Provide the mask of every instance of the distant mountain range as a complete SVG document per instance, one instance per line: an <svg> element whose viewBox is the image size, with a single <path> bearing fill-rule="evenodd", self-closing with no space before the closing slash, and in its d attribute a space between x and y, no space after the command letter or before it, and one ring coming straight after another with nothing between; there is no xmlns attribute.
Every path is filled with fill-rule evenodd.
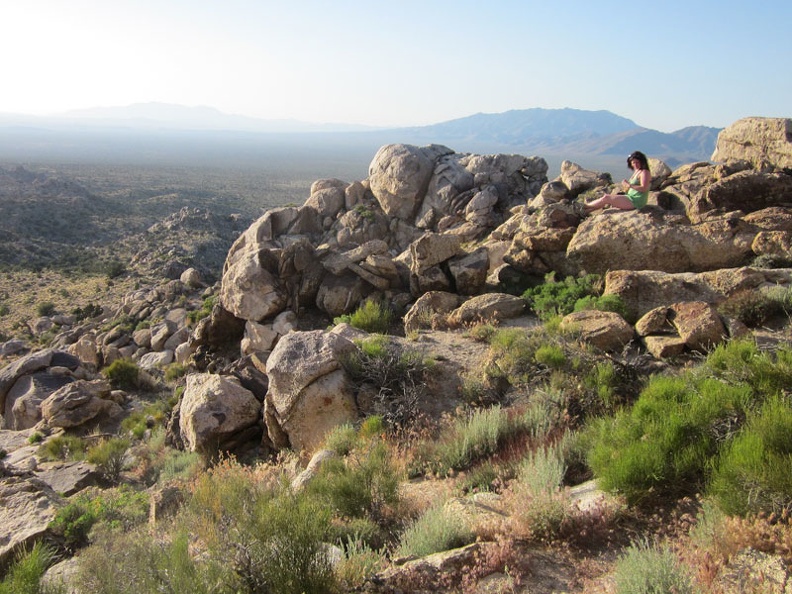
<svg viewBox="0 0 792 594"><path fill-rule="evenodd" d="M72 138L80 133L142 136L153 133L161 137L170 133L191 134L196 142L200 133L222 134L225 141L236 135L244 135L245 142L251 142L251 134L278 135L306 135L305 140L313 143L373 146L396 142L419 144L443 144L461 152L508 152L575 159L583 156L596 157L602 162L615 163L636 149L665 161L673 167L686 162L710 160L720 129L694 125L668 134L639 126L634 122L605 110L549 109L537 108L511 111L495 114L478 114L425 126L386 129L342 124L319 124L290 120L269 120L226 114L209 107L195 107L158 103L144 103L120 107L108 107L78 110L47 117L0 114L0 136L6 133L17 139L35 135L40 147L42 136L67 134Z"/></svg>
<svg viewBox="0 0 792 594"><path fill-rule="evenodd" d="M639 126L632 121L607 111L591 111L571 109L536 109L514 110L498 114L478 114L433 125L399 130L415 138L442 143L469 141L494 147L511 147L515 152L536 154L571 155L617 155L625 157L634 150L641 150L649 155L665 160L672 166L691 161L709 160L714 150L717 136L721 129L695 125L672 133L664 133Z"/></svg>

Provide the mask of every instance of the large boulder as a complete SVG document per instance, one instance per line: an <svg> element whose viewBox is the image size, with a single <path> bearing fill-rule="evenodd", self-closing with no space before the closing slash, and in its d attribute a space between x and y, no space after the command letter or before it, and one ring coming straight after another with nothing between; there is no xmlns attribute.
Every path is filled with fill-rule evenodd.
<svg viewBox="0 0 792 594"><path fill-rule="evenodd" d="M105 380L79 380L62 387L54 392L41 403L42 420L50 427L72 428L91 422L118 417L122 411L121 407L111 399L111 385Z"/></svg>
<svg viewBox="0 0 792 594"><path fill-rule="evenodd" d="M476 323L495 323L520 316L525 311L526 301L520 297L504 293L487 293L466 300L448 316L449 323L453 325L462 325Z"/></svg>
<svg viewBox="0 0 792 594"><path fill-rule="evenodd" d="M253 252L240 257L224 271L219 297L220 302L224 308L238 318L246 320L258 321L277 314L284 309L288 297L278 277L265 268L261 258L262 254L258 252Z"/></svg>
<svg viewBox="0 0 792 594"><path fill-rule="evenodd" d="M443 156L454 153L450 148L435 145L424 147L402 144L389 144L379 149L369 167L368 179L371 191L379 203L383 211L389 216L408 221L412 221L418 210L426 192L435 167L436 160Z"/></svg>
<svg viewBox="0 0 792 594"><path fill-rule="evenodd" d="M628 323L618 314L613 312L592 310L570 313L562 319L560 327L561 331L572 331L584 342L591 345L600 350L607 352L621 352L625 346L632 341L634 333L632 326Z"/></svg>
<svg viewBox="0 0 792 594"><path fill-rule="evenodd" d="M356 420L358 414L353 389L343 367L343 359L356 349L354 343L335 332L316 331L292 332L281 338L267 360L266 367L269 383L265 406L265 420L270 436L278 447L290 446L296 450L311 450L319 446L327 433L336 426Z"/></svg>
<svg viewBox="0 0 792 594"><path fill-rule="evenodd" d="M672 274L660 271L646 270L635 271L627 270L617 270L606 273L604 293L618 295L626 307L628 320L637 320L650 311L656 308L683 301L702 301L716 306L732 294L749 290L757 290L778 285L788 287L792 286L792 269L760 269L745 267L732 269L724 269L699 273L688 272Z"/></svg>
<svg viewBox="0 0 792 594"><path fill-rule="evenodd" d="M588 218L582 223L567 247L567 258L588 273L604 273L610 270L656 270L673 273L682 272L697 272L737 267L744 264L753 254L751 246L756 233L756 229L736 218L717 220L696 226L638 211L608 211Z"/></svg>
<svg viewBox="0 0 792 594"><path fill-rule="evenodd" d="M737 211L741 213L749 213L771 207L788 205L792 200L792 176L782 172L761 172L752 170L738 172L715 181L704 187L699 195L692 201L687 210L688 215L693 222L705 221L715 215Z"/></svg>
<svg viewBox="0 0 792 594"><path fill-rule="evenodd" d="M0 575L14 558L16 552L50 536L48 526L64 503L63 499L51 488L39 479L26 476L3 476L0 480L0 533Z"/></svg>
<svg viewBox="0 0 792 594"><path fill-rule="evenodd" d="M238 379L234 377L203 373L187 375L185 389L179 407L180 436L187 449L210 456L220 451L231 451L247 440L254 439L257 434L260 438L259 422L261 417L261 404L250 391L242 387Z"/></svg>
<svg viewBox="0 0 792 594"><path fill-rule="evenodd" d="M15 383L6 396L5 423L6 428L16 430L32 428L41 420L40 404L54 392L75 379L67 375L41 371L36 373L22 376Z"/></svg>
<svg viewBox="0 0 792 594"><path fill-rule="evenodd" d="M760 170L792 168L792 118L773 118L747 117L739 120L721 131L718 136L712 160L716 162L748 162L754 168Z"/></svg>
<svg viewBox="0 0 792 594"><path fill-rule="evenodd" d="M725 340L727 336L727 329L720 316L711 304L700 301L674 303L656 308L648 312L637 321L635 327L636 333L640 336L649 352L657 358L665 358L679 355L688 350L705 353Z"/></svg>

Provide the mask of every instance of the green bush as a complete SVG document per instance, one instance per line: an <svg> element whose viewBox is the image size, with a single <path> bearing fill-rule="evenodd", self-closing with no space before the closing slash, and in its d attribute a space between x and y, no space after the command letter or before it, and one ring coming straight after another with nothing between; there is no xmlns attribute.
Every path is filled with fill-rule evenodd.
<svg viewBox="0 0 792 594"><path fill-rule="evenodd" d="M229 567L210 557L195 557L190 550L190 542L185 530L169 538L152 538L148 532L137 530L132 532L104 538L95 545L88 548L78 557L79 569L76 582L82 592L89 592L93 594L134 594L156 592L203 594L234 594L245 591L241 581Z"/></svg>
<svg viewBox="0 0 792 594"><path fill-rule="evenodd" d="M536 350L534 356L537 363L544 365L550 368L561 368L565 366L567 362L567 359L563 349L557 345L543 345Z"/></svg>
<svg viewBox="0 0 792 594"><path fill-rule="evenodd" d="M370 300L366 300L351 314L341 316L334 319L334 324L347 323L356 328L372 333L387 334L392 322L393 314L390 308L386 305L378 301Z"/></svg>
<svg viewBox="0 0 792 594"><path fill-rule="evenodd" d="M86 546L89 542L92 529L99 524L103 532L116 534L127 531L142 524L148 519L149 499L145 492L139 492L127 487L102 491L100 495L93 496L89 493L79 494L71 499L67 505L59 509L49 526L53 533L61 537L67 548L73 550Z"/></svg>
<svg viewBox="0 0 792 594"><path fill-rule="evenodd" d="M772 466L777 459L769 454L776 446L761 445L749 432L743 433L746 422L763 403L781 394L792 378L792 358L788 349L782 347L774 355L759 351L753 343L731 342L714 350L702 365L677 377L657 376L652 378L631 409L622 409L613 417L596 421L588 428L592 436L588 462L604 488L623 493L630 502L637 502L649 496L671 496L690 495L707 486L720 454L730 451L736 468L740 458L762 459L762 466L755 469L755 477L776 473ZM786 429L782 422L786 418L778 414L778 426L772 430L783 433ZM745 435L742 440L731 445L739 435Z"/></svg>
<svg viewBox="0 0 792 594"><path fill-rule="evenodd" d="M127 439L117 438L110 438L99 443L89 448L86 454L86 460L91 463L96 465L105 478L109 481L113 483L117 482L123 470L126 454L130 444Z"/></svg>
<svg viewBox="0 0 792 594"><path fill-rule="evenodd" d="M549 273L543 284L525 291L521 296L541 320L547 320L555 316L568 314L574 312L577 301L590 296L598 296L601 292L601 278L597 275L590 274L578 278L572 277L567 277L561 281L556 281L554 273Z"/></svg>
<svg viewBox="0 0 792 594"><path fill-rule="evenodd" d="M536 351L543 343L536 340L534 336L522 329L516 328L505 328L497 331L490 340L490 358L493 363L486 373L496 376L500 375L508 379L511 384L515 384L526 381L530 378L530 374L534 367Z"/></svg>
<svg viewBox="0 0 792 594"><path fill-rule="evenodd" d="M792 510L792 408L788 401L774 397L748 419L746 426L724 451L719 459L709 490L720 507L728 514L744 516L764 513L781 515Z"/></svg>
<svg viewBox="0 0 792 594"><path fill-rule="evenodd" d="M49 566L54 562L55 554L51 548L38 541L30 550L22 550L16 557L0 583L0 594L49 594L53 589L42 591L40 583L42 577Z"/></svg>
<svg viewBox="0 0 792 594"><path fill-rule="evenodd" d="M122 421L121 426L122 430L132 435L133 438L140 439L145 435L146 431L164 425L171 407L164 401L160 400L146 405L143 410L137 410L133 412Z"/></svg>
<svg viewBox="0 0 792 594"><path fill-rule="evenodd" d="M126 359L118 359L105 368L103 372L106 378L110 381L112 386L117 389L134 389L139 387L139 376L140 372L139 368L133 361Z"/></svg>
<svg viewBox="0 0 792 594"><path fill-rule="evenodd" d="M418 556L423 556L467 545L475 540L475 536L465 523L446 511L442 505L434 505L428 509L401 534L398 546L395 551L395 557Z"/></svg>
<svg viewBox="0 0 792 594"><path fill-rule="evenodd" d="M574 312L589 310L593 310L613 312L618 314L626 319L628 314L626 306L620 296L611 294L598 296L590 295L581 298L576 301L573 308Z"/></svg>
<svg viewBox="0 0 792 594"><path fill-rule="evenodd" d="M330 510L322 502L305 491L294 493L287 484L262 481L253 468L244 468L231 461L224 461L198 478L186 512L181 520L203 543L210 558L232 571L237 582L245 585L245 591L290 594L321 594L334 591L335 581L325 543L331 540Z"/></svg>
<svg viewBox="0 0 792 594"><path fill-rule="evenodd" d="M469 417L456 419L449 432L441 438L437 444L433 459L430 463L430 469L440 474L467 469L475 463L496 453L503 443L515 435L517 428L509 417L508 412L497 405L491 408L474 411Z"/></svg>
<svg viewBox="0 0 792 594"><path fill-rule="evenodd" d="M621 410L614 417L597 420L592 426L596 434L589 461L603 488L623 493L632 504L651 494L673 496L693 493L706 483L713 461L723 441L731 436L729 432L740 422L751 402L752 392L748 386L727 384L716 379L704 378L691 382L687 377L675 378L656 376L650 381L631 410Z"/></svg>
<svg viewBox="0 0 792 594"><path fill-rule="evenodd" d="M37 305L36 310L37 315L42 317L51 316L56 312L55 304L47 300L46 302L42 302Z"/></svg>
<svg viewBox="0 0 792 594"><path fill-rule="evenodd" d="M705 376L713 376L730 383L747 383L763 398L783 392L792 382L792 348L788 346L779 347L775 352L761 351L755 342L748 340L732 341L718 346L708 356L704 363L695 373Z"/></svg>
<svg viewBox="0 0 792 594"><path fill-rule="evenodd" d="M347 423L336 427L329 433L325 439L325 448L333 451L340 456L346 456L354 449L358 442L358 432L351 424Z"/></svg>
<svg viewBox="0 0 792 594"><path fill-rule="evenodd" d="M377 522L382 521L386 510L397 505L399 501L398 488L400 477L390 458L390 453L385 443L377 439L373 439L345 458L332 459L325 462L317 475L307 486L308 493L323 501L336 513L345 518L370 518Z"/></svg>
<svg viewBox="0 0 792 594"><path fill-rule="evenodd" d="M188 318L191 324L195 325L198 321L211 315L212 310L217 302L217 296L213 295L205 298L200 309L191 311L188 314Z"/></svg>
<svg viewBox="0 0 792 594"><path fill-rule="evenodd" d="M373 549L365 540L357 535L343 543L343 557L335 568L335 572L344 591L357 591L364 586L367 579L368 579L387 566L386 559L383 553Z"/></svg>
<svg viewBox="0 0 792 594"><path fill-rule="evenodd" d="M45 459L52 460L80 460L84 459L87 445L84 439L78 436L66 435L60 435L49 439L42 444L38 450L38 454Z"/></svg>
<svg viewBox="0 0 792 594"><path fill-rule="evenodd" d="M689 573L682 567L671 549L666 546L660 547L652 546L647 543L640 543L631 545L617 562L614 571L614 580L616 588L616 594L658 594L663 593L686 594L692 594L696 591Z"/></svg>
<svg viewBox="0 0 792 594"><path fill-rule="evenodd" d="M183 376L187 374L188 369L183 365L175 362L168 365L165 370L164 378L167 382L171 382L176 380Z"/></svg>

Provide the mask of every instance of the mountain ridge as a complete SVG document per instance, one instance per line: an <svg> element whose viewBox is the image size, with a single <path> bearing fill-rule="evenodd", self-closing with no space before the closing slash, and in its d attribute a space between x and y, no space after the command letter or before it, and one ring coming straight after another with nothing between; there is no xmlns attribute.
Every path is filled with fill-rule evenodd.
<svg viewBox="0 0 792 594"><path fill-rule="evenodd" d="M289 119L269 120L225 113L211 107L182 105L152 102L133 104L121 107L102 107L74 110L51 116L24 116L12 114L0 114L0 127L59 128L94 130L98 129L176 131L191 130L293 134L310 133L357 135L362 139L382 136L384 143L394 136L404 142L419 143L424 142L454 145L463 142L497 150L508 149L526 152L543 151L553 154L593 154L608 155L624 153L629 140L630 146L625 155L639 146L645 153L675 162L708 159L713 152L719 128L692 125L669 134L643 127L633 121L606 110L582 110L565 107L556 109L539 108L515 109L499 113L480 113L423 126L380 128L349 124L315 123Z"/></svg>

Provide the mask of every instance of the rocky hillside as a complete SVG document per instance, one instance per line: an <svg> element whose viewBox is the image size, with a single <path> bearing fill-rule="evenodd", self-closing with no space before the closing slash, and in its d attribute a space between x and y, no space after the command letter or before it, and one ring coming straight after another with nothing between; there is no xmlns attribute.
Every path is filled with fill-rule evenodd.
<svg viewBox="0 0 792 594"><path fill-rule="evenodd" d="M0 380L3 513L0 565L11 568L16 551L35 542L50 542L66 560L51 572L86 592L106 592L101 575L118 572L137 587L174 587L172 568L153 573L126 551L166 564L179 558L204 587L218 571L225 586L241 591L491 592L626 592L620 562L645 548L670 560L681 581L684 558L696 583L714 593L789 589L787 508L792 504L792 489L759 484L771 505L756 517L735 512L719 524L724 533L741 534L704 549L690 536L705 517L696 495L709 484L695 471L667 481L656 471L646 491L598 490L608 468L591 450L598 428L624 418L653 377L685 378L700 394L733 394L731 381L750 373L707 359L703 377L687 371L725 345L760 345L735 360L762 362L762 378L749 386L756 399L782 371L789 342L788 315L777 315L792 287L792 175L791 120L750 118L721 132L714 163L698 162L673 169L653 159L650 204L639 211L586 214L583 203L615 188L611 177L566 162L558 179L548 180L545 159L515 155L458 154L446 146L386 145L376 152L364 181L317 180L303 205L269 209L242 232L227 251L218 284L208 284L195 266L172 272L179 278L130 291L117 308L68 316L45 315L29 325L46 349L24 339L5 342ZM505 410L512 437L480 449L467 462L440 456L453 428ZM123 536L95 516L96 529L75 538L63 511L123 500L129 534ZM469 530L444 548L420 548L409 539L435 508ZM758 420L738 405L703 429L706 443L725 443ZM168 237L185 221L208 232L228 223L189 208L148 232ZM310 541L296 576L283 566L267 574L268 550ZM571 293L588 281L584 307L572 312L547 295L555 279ZM193 454L211 467L191 482L174 478L173 461ZM526 486L543 471L539 459L561 464L546 497ZM150 524L163 538L152 539L141 525L131 492L142 494L150 509ZM155 243L138 249L138 262L147 265L173 254ZM376 334L354 314L371 310L393 316ZM323 519L315 541L296 528L305 518ZM354 578L344 571L365 552L372 564ZM346 508L353 484L370 490ZM622 447L651 442L662 439L647 432ZM219 248L191 234L196 245L215 255ZM89 452L83 460L68 454L79 444ZM776 418L788 414L782 390L778 406ZM300 586L273 586L285 574ZM567 442L587 430L593 442ZM232 452L250 466L221 459ZM120 450L115 458L98 446ZM605 442L620 438L613 428ZM777 349L778 361L763 358Z"/></svg>

